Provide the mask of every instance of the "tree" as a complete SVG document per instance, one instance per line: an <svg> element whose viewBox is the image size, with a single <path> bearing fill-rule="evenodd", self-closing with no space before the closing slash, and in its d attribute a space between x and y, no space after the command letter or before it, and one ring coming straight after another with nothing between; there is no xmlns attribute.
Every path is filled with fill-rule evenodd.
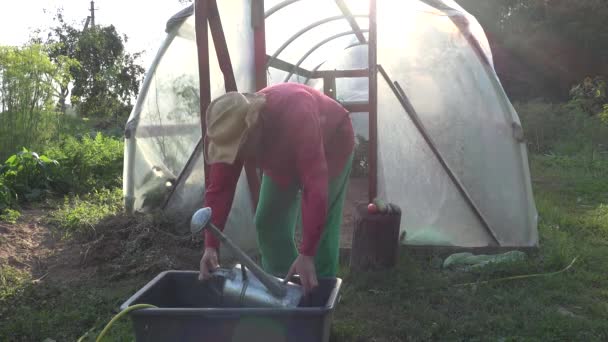
<svg viewBox="0 0 608 342"><path fill-rule="evenodd" d="M114 26L96 26L80 31L64 21L62 14L58 12L55 18L57 25L51 29L46 43L53 45L51 57L55 59L65 56L77 60L80 64L69 69L73 80L70 99L82 115L106 119L111 118L115 120L126 117L132 108L132 100L137 96L141 79L145 69L136 63L141 53L130 54L125 51L124 44L128 38L118 33ZM63 109L68 93L68 86L62 88L61 96L58 104Z"/></svg>
<svg viewBox="0 0 608 342"><path fill-rule="evenodd" d="M53 103L53 99L58 93L58 85L69 82L69 69L75 65L74 61L66 57L58 58L55 64L49 58L46 47L39 44L32 44L22 47L0 47L0 160L4 160L9 155L25 147L36 147L53 134L52 126L56 120Z"/></svg>
<svg viewBox="0 0 608 342"><path fill-rule="evenodd" d="M551 99L568 100L571 86L581 82L586 76L608 76L608 33L605 29L605 19L608 15L608 2L596 0L461 0L458 2L478 19L488 35L493 51L497 72L510 95L517 99L541 96Z"/></svg>

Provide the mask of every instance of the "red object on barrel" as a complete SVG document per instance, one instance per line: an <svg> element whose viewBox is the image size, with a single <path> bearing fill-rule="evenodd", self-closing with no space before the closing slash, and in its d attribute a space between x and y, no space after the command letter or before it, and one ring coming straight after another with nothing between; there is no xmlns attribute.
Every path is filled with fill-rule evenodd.
<svg viewBox="0 0 608 342"><path fill-rule="evenodd" d="M378 208L377 207L374 203L369 203L367 207L368 213L373 214L377 213L378 212Z"/></svg>

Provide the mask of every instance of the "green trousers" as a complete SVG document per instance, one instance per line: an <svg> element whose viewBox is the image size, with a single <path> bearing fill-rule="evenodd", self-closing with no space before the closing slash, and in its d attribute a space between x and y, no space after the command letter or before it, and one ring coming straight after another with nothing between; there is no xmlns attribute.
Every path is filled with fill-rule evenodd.
<svg viewBox="0 0 608 342"><path fill-rule="evenodd" d="M284 277L298 254L295 239L296 225L301 221L301 195L299 186L295 183L283 189L267 176L263 176L255 219L258 243L261 252L262 266L266 271L280 277ZM328 207L327 218L315 258L315 266L318 277L332 277L336 275L338 268L340 235L343 207L352 164L352 154L340 175L329 180L328 193Z"/></svg>

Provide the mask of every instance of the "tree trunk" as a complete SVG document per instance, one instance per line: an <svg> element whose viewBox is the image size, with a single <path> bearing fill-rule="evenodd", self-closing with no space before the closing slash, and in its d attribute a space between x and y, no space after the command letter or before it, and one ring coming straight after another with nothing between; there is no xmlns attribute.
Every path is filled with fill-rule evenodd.
<svg viewBox="0 0 608 342"><path fill-rule="evenodd" d="M359 271L387 269L394 267L397 263L401 214L401 210L394 205L392 205L397 211L390 213L382 213L372 214L368 213L366 204L361 204L356 206L354 225L350 264L351 271Z"/></svg>

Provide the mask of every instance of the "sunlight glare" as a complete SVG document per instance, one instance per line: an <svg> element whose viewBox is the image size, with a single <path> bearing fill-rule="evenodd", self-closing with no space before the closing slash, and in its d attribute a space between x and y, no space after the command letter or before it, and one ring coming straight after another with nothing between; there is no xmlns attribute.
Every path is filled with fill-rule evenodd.
<svg viewBox="0 0 608 342"><path fill-rule="evenodd" d="M345 0L345 2L350 10L352 14L367 14L369 11L369 0Z"/></svg>

